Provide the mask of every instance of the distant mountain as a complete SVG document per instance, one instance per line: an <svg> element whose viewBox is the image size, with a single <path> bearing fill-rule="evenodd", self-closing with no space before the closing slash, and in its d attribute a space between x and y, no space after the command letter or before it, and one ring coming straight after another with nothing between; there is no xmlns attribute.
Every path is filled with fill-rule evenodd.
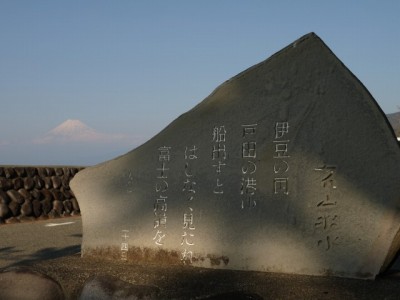
<svg viewBox="0 0 400 300"><path fill-rule="evenodd" d="M104 134L100 133L86 125L86 124L79 120L68 119L64 122L51 130L42 137L36 140L36 142L41 144L50 143L59 143L82 142L99 142L107 140L109 137Z"/></svg>
<svg viewBox="0 0 400 300"><path fill-rule="evenodd" d="M397 113L387 114L387 117L393 128L398 138L399 136L400 138L400 112L395 112Z"/></svg>

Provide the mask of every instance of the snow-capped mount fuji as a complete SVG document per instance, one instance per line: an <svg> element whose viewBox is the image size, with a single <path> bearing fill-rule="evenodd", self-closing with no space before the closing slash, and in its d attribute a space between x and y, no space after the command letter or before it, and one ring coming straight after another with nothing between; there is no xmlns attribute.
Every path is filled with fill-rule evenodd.
<svg viewBox="0 0 400 300"><path fill-rule="evenodd" d="M50 143L54 142L58 143L77 142L102 142L109 141L110 139L114 139L118 136L109 135L101 133L90 127L81 121L74 119L68 119L47 133L42 137L36 140L37 143Z"/></svg>

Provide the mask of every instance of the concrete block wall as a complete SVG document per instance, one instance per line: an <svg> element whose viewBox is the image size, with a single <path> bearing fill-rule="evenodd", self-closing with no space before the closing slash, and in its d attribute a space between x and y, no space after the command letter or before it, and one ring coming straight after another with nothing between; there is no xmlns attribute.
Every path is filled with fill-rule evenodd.
<svg viewBox="0 0 400 300"><path fill-rule="evenodd" d="M4 224L52 218L65 217L73 215L80 215L80 210L79 205L74 195L69 186L69 182L79 170L84 167L66 166L0 166L0 224Z"/></svg>

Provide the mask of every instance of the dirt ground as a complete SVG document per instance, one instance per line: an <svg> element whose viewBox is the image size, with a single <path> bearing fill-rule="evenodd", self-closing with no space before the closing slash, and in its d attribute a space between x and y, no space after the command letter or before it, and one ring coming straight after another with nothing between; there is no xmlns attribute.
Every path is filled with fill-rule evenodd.
<svg viewBox="0 0 400 300"><path fill-rule="evenodd" d="M127 263L123 261L109 261L96 258L82 258L78 255L71 255L55 259L33 262L29 265L34 269L50 276L61 284L68 299L77 299L85 280L94 275L111 275L130 283L140 285L153 285L160 288L160 299L222 299L226 298L233 299L380 299L400 299L400 275L396 274L382 276L373 281L328 277L305 276L245 271L217 270L180 266L161 266ZM238 292L237 296L220 296L222 293ZM254 295L240 298L240 292Z"/></svg>

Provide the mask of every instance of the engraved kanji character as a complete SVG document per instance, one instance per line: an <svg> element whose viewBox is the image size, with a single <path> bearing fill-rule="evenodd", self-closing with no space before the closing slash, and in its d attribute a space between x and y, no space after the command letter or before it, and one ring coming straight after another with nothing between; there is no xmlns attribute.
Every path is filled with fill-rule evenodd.
<svg viewBox="0 0 400 300"><path fill-rule="evenodd" d="M288 156L288 143L276 143L275 146L275 150L276 156L275 154L274 158L287 158L291 156Z"/></svg>
<svg viewBox="0 0 400 300"><path fill-rule="evenodd" d="M243 136L244 138L247 134L248 135L256 134L256 128L257 124L251 124L247 125L242 125L243 131Z"/></svg>
<svg viewBox="0 0 400 300"><path fill-rule="evenodd" d="M166 202L167 196L160 195L158 199L157 197L155 204L154 202L154 212L159 211L167 211L167 204Z"/></svg>
<svg viewBox="0 0 400 300"><path fill-rule="evenodd" d="M191 251L187 251L187 249L185 249L184 252L181 253L182 255L181 261L182 260L185 264L188 260L191 264L192 262L193 256L193 252Z"/></svg>
<svg viewBox="0 0 400 300"><path fill-rule="evenodd" d="M193 147L189 149L187 148L189 147L185 147L185 159L187 159L191 160L196 159L198 158L196 154L196 152L198 149L194 144Z"/></svg>
<svg viewBox="0 0 400 300"><path fill-rule="evenodd" d="M162 162L161 168L158 168L155 170L160 171L160 175L156 177L162 179L163 179L167 178L167 174L166 174L169 169L170 168L166 168L165 162Z"/></svg>
<svg viewBox="0 0 400 300"><path fill-rule="evenodd" d="M158 148L159 152L159 161L170 161L170 151L171 147L168 147L165 146Z"/></svg>
<svg viewBox="0 0 400 300"><path fill-rule="evenodd" d="M193 242L189 241L188 242L188 237L192 238L193 236L194 238L194 234L193 233L189 233L189 234L185 231L183 235L182 234L182 238L181 245L187 244L185 245L193 246L194 244Z"/></svg>
<svg viewBox="0 0 400 300"><path fill-rule="evenodd" d="M225 160L226 158L226 151L225 144L218 144L218 148L215 144L213 147L212 154L212 160L218 159L222 159Z"/></svg>
<svg viewBox="0 0 400 300"><path fill-rule="evenodd" d="M217 174L221 173L221 167L227 165L224 163L222 163L219 159L218 164L211 165L216 168L216 173L219 173Z"/></svg>
<svg viewBox="0 0 400 300"><path fill-rule="evenodd" d="M223 194L223 192L222 188L223 184L219 182L219 178L217 178L217 185L214 189L213 193L216 194Z"/></svg>
<svg viewBox="0 0 400 300"><path fill-rule="evenodd" d="M315 228L320 228L324 230L327 230L337 226L336 220L337 222L338 216L336 215L333 216L329 215L325 215L317 218L317 222L315 224Z"/></svg>
<svg viewBox="0 0 400 300"><path fill-rule="evenodd" d="M249 142L244 142L242 145L242 158L256 158L256 143L255 141L251 141Z"/></svg>
<svg viewBox="0 0 400 300"><path fill-rule="evenodd" d="M287 195L289 194L288 183L288 178L274 178L274 193L277 194L282 193Z"/></svg>
<svg viewBox="0 0 400 300"><path fill-rule="evenodd" d="M289 165L287 161L282 159L278 159L280 160L274 160L274 172L275 174L280 173L284 173L288 172L289 168ZM282 171L284 172L281 172Z"/></svg>
<svg viewBox="0 0 400 300"><path fill-rule="evenodd" d="M244 178L242 178L241 191L242 196L245 193L250 195L254 195L254 194L256 190L256 179L247 177L246 179Z"/></svg>
<svg viewBox="0 0 400 300"><path fill-rule="evenodd" d="M167 217L165 213L159 213L155 215L157 217L154 221L154 227L152 228L157 229L155 228L161 227L166 228Z"/></svg>
<svg viewBox="0 0 400 300"><path fill-rule="evenodd" d="M213 129L213 136L212 141L219 143L221 142L225 142L226 134L225 126L221 126L219 127L215 126Z"/></svg>
<svg viewBox="0 0 400 300"><path fill-rule="evenodd" d="M337 187L335 179L333 178L336 172L336 166L330 166L324 165L323 167L317 168L316 167L315 171L320 171L324 172L326 176L321 180L321 183L324 188L329 184L332 189L336 189Z"/></svg>
<svg viewBox="0 0 400 300"><path fill-rule="evenodd" d="M162 231L158 230L157 231L157 232L154 237L153 240L154 240L156 245L160 245L161 246L163 245L163 241L162 241L165 237L166 236Z"/></svg>
<svg viewBox="0 0 400 300"><path fill-rule="evenodd" d="M128 251L128 243L121 243L121 251Z"/></svg>
<svg viewBox="0 0 400 300"><path fill-rule="evenodd" d="M287 122L276 122L275 127L275 138L277 139L281 138L286 134L289 132L289 123Z"/></svg>
<svg viewBox="0 0 400 300"><path fill-rule="evenodd" d="M191 213L187 214L185 213L183 217L183 229L186 229L195 230L195 227L193 225L193 214ZM190 208L191 212L192 211L194 210Z"/></svg>
<svg viewBox="0 0 400 300"><path fill-rule="evenodd" d="M317 207L325 207L334 206L338 203L335 201L330 200L330 196L328 195L326 195L326 200L323 200L317 203Z"/></svg>
<svg viewBox="0 0 400 300"><path fill-rule="evenodd" d="M127 251L121 251L121 260L127 260Z"/></svg>
<svg viewBox="0 0 400 300"><path fill-rule="evenodd" d="M130 231L126 230L122 230L122 232L125 234L121 235L122 238L126 240L129 236L126 234Z"/></svg>
<svg viewBox="0 0 400 300"><path fill-rule="evenodd" d="M332 239L334 240L331 240L331 238L329 235L325 237L324 238L317 241L317 245L318 247L324 244L326 245L325 250L325 251L329 251L334 245L338 245L338 243L339 237L337 236Z"/></svg>

